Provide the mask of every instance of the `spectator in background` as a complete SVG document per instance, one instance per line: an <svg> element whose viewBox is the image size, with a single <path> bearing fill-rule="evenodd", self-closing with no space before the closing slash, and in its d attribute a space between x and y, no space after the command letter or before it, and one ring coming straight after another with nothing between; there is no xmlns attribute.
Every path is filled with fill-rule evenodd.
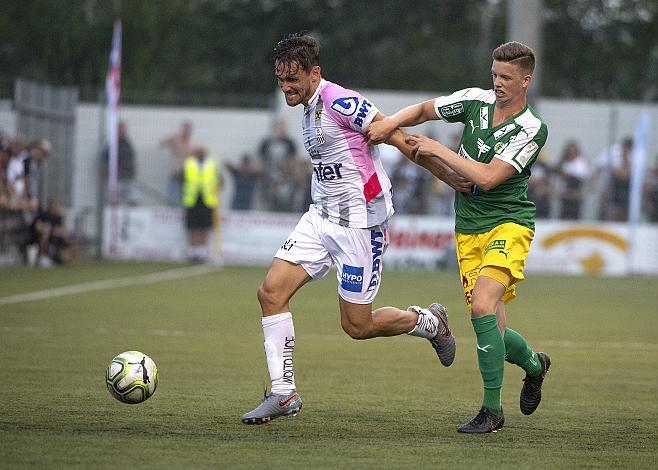
<svg viewBox="0 0 658 470"><path fill-rule="evenodd" d="M308 211L311 204L313 203L311 190L313 171L313 165L311 159L300 159L295 162L296 171L294 175L296 179L296 189L293 198L293 210L296 212L304 212Z"/></svg>
<svg viewBox="0 0 658 470"><path fill-rule="evenodd" d="M545 162L545 154L543 148L539 155L532 168L531 175L528 182L528 199L534 203L536 208L535 218L550 218L550 206L551 196L553 192L552 177L552 170Z"/></svg>
<svg viewBox="0 0 658 470"><path fill-rule="evenodd" d="M255 165L251 155L245 154L241 156L240 165L235 165L229 162L225 166L232 176L234 184L234 192L231 207L234 210L249 210L252 208L254 192L263 173L261 169Z"/></svg>
<svg viewBox="0 0 658 470"><path fill-rule="evenodd" d="M269 189L267 193L267 199L269 202L269 209L278 212L294 212L294 205L295 195L298 190L295 177L296 169L296 163L293 158L284 158L279 159L274 169L269 174Z"/></svg>
<svg viewBox="0 0 658 470"><path fill-rule="evenodd" d="M580 218L580 214L584 195L584 189L591 172L588 160L582 152L579 145L576 141L568 141L564 149L557 169L560 179L559 184L560 204L560 219L572 220Z"/></svg>
<svg viewBox="0 0 658 470"><path fill-rule="evenodd" d="M64 214L59 200L52 196L48 201L45 211L40 209L29 227L26 251L28 266L37 265L44 268L51 267L54 263L61 264L70 262L73 258L74 244L67 233L64 224Z"/></svg>
<svg viewBox="0 0 658 470"><path fill-rule="evenodd" d="M275 193L281 192L272 186L274 173L280 171L281 166L291 167L290 163L281 165L278 163L282 160L294 161L296 159L297 151L296 145L287 133L286 122L282 119L277 119L274 123L272 135L265 138L260 143L258 151L263 169L263 193L265 197L265 207L272 210L279 210L273 201L267 197Z"/></svg>
<svg viewBox="0 0 658 470"><path fill-rule="evenodd" d="M20 139L15 141L14 154L9 160L7 170L7 182L10 196L10 204L17 209L22 209L26 224L31 223L38 207L41 193L43 164L52 149L52 145L46 140L38 140L25 147Z"/></svg>
<svg viewBox="0 0 658 470"><path fill-rule="evenodd" d="M631 163L633 148L633 138L627 137L620 144L616 144L605 150L596 159L597 175L600 198L600 215L604 220L621 221L627 220L627 215L629 198Z"/></svg>
<svg viewBox="0 0 658 470"><path fill-rule="evenodd" d="M186 158L191 155L193 151L198 145L192 141L192 123L189 121L183 121L178 131L162 139L160 143L161 147L169 149L171 153L171 160L170 175L168 185L168 197L170 205L177 205L181 199L182 195L183 171Z"/></svg>
<svg viewBox="0 0 658 470"><path fill-rule="evenodd" d="M182 202L186 213L187 245L187 258L193 262L203 262L209 259L207 242L209 233L213 225L213 214L218 205L219 191L219 178L218 174L219 168L216 159L207 156L207 149L199 145L184 162L183 184L182 191Z"/></svg>
<svg viewBox="0 0 658 470"><path fill-rule="evenodd" d="M133 145L128 135L127 125L122 121L118 124L117 177L117 200L118 204L136 205L135 185L136 167L136 159ZM104 154L105 175L108 175L109 155L109 150L107 147Z"/></svg>
<svg viewBox="0 0 658 470"><path fill-rule="evenodd" d="M0 209L5 209L9 208L9 202L10 198L8 185L7 180L7 170L10 158L10 153L9 149L2 146L0 146Z"/></svg>
<svg viewBox="0 0 658 470"><path fill-rule="evenodd" d="M405 158L401 158L395 168L392 177L392 192L394 208L401 214L423 214L427 212L427 202L426 197L428 193L425 186L429 187L429 178L424 178L425 175L431 176L426 170L417 165L412 164Z"/></svg>

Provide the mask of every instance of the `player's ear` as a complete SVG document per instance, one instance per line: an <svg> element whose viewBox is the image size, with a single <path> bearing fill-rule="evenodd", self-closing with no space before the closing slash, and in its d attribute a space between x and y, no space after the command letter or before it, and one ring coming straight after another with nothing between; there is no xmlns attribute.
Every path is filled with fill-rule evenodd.
<svg viewBox="0 0 658 470"><path fill-rule="evenodd" d="M319 65L315 65L311 70L311 77L313 81L319 81L321 76L321 70Z"/></svg>
<svg viewBox="0 0 658 470"><path fill-rule="evenodd" d="M528 88L532 78L532 75L525 75L523 79L522 84L523 88L526 89Z"/></svg>

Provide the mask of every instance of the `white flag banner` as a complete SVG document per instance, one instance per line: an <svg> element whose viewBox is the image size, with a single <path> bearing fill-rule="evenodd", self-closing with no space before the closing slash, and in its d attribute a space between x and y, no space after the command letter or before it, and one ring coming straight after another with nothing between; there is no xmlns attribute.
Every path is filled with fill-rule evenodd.
<svg viewBox="0 0 658 470"><path fill-rule="evenodd" d="M113 29L112 45L106 79L106 96L107 100L106 117L106 131L108 150L108 192L109 202L112 208L111 213L109 230L110 236L110 254L113 255L116 250L118 239L118 222L117 218L118 190L118 123L120 99L121 59L121 40L122 26L120 20L116 20Z"/></svg>
<svg viewBox="0 0 658 470"><path fill-rule="evenodd" d="M121 58L121 21L117 20L114 24L113 32L112 45L106 79L106 96L107 100L106 117L106 130L108 149L108 191L110 203L114 205L118 202L118 187L117 182L118 172L118 121L120 98Z"/></svg>
<svg viewBox="0 0 658 470"><path fill-rule="evenodd" d="M650 115L648 110L645 109L640 112L636 126L633 143L633 150L631 158L631 169L629 207L629 224L637 224L640 220L643 186L645 175L647 156L650 143Z"/></svg>
<svg viewBox="0 0 658 470"><path fill-rule="evenodd" d="M629 248L628 253L629 261L629 265L637 247L636 239L638 225L640 221L643 191L647 158L650 142L650 115L648 109L643 109L639 114L635 130L633 142L633 149L631 157L631 170L629 190L630 193L629 198L628 217L629 225Z"/></svg>

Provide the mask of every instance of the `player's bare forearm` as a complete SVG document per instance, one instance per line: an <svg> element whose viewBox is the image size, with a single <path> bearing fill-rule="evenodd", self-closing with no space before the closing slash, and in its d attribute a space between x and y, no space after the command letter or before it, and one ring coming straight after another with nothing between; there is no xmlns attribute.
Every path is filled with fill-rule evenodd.
<svg viewBox="0 0 658 470"><path fill-rule="evenodd" d="M415 163L413 158L412 151L412 146L406 142L408 134L403 131L399 129L395 129L391 136L384 142L390 145L395 146L406 158Z"/></svg>
<svg viewBox="0 0 658 470"><path fill-rule="evenodd" d="M440 159L433 157L421 157L416 158L415 162L419 165L426 169L436 177L447 184L455 190L455 191L468 193L472 191L473 183L469 180L460 175L445 165Z"/></svg>
<svg viewBox="0 0 658 470"><path fill-rule="evenodd" d="M413 135L407 138L407 142L413 147L412 152L415 159L422 158L436 158L458 174L484 190L489 190L494 188L514 174L516 170L510 165L500 160L495 158L489 163L483 163L464 158L442 144L425 136L419 135Z"/></svg>
<svg viewBox="0 0 658 470"><path fill-rule="evenodd" d="M407 158L416 164L424 168L437 178L444 182L457 191L464 192L470 192L472 188L473 183L455 172L437 158L414 158L413 151L413 147L407 142L408 134L397 128L386 143L395 146Z"/></svg>

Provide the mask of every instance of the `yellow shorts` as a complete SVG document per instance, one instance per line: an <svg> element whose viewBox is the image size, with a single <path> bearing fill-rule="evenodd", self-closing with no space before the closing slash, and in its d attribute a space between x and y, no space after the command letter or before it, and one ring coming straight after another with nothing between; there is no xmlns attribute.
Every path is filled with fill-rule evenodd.
<svg viewBox="0 0 658 470"><path fill-rule="evenodd" d="M503 296L502 300L506 303L515 298L515 283L524 280L523 270L534 233L531 229L514 223L506 223L496 227L490 231L482 234L468 234L456 233L456 249L461 279L466 301L470 312L472 301L472 292L476 281L483 267L498 268L488 270L488 274L505 285L509 284ZM494 276L496 272L502 273L500 280ZM509 273L509 277L505 274Z"/></svg>

